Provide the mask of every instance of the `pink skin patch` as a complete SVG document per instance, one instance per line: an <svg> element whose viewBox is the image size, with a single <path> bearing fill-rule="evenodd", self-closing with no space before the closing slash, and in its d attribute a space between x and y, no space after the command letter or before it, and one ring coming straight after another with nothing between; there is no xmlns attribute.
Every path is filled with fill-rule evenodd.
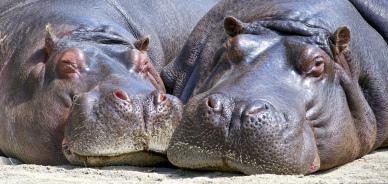
<svg viewBox="0 0 388 184"><path fill-rule="evenodd" d="M310 174L311 173L317 171L318 167L313 164L312 164L309 169Z"/></svg>

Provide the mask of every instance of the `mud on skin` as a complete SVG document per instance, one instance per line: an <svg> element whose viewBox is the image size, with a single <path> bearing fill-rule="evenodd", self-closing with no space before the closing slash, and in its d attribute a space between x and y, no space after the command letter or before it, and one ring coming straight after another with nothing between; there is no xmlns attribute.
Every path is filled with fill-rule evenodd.
<svg viewBox="0 0 388 184"><path fill-rule="evenodd" d="M388 145L387 98L385 90L388 69L386 63L388 51L384 40L388 35L378 32L359 13L352 3L347 1L311 1L307 4L303 1L245 1L225 0L216 5L197 25L177 58L163 70L162 77L167 89L186 103L182 121L178 126L174 133L167 151L168 159L175 165L182 168L229 171L250 174L270 173L279 174L308 174L342 165L364 155L377 148Z"/></svg>
<svg viewBox="0 0 388 184"><path fill-rule="evenodd" d="M197 2L193 1L98 1L35 1L15 0L17 1L1 1L0 10L0 154L16 158L25 163L51 165L71 163L86 166L94 166L124 164L135 165L153 165L167 162L166 149L173 131L181 119L182 103L176 97L166 94L164 85L159 75L160 70L178 51L194 25L216 1Z"/></svg>

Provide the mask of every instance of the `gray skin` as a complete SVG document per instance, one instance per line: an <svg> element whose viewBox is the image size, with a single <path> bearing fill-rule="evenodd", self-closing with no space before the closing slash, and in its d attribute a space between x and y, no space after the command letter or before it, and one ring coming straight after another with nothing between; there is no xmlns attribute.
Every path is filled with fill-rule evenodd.
<svg viewBox="0 0 388 184"><path fill-rule="evenodd" d="M34 1L12 0L0 2L0 150L0 154L19 159L25 163L57 165L69 163L90 166L121 164L140 165L152 165L166 162L166 149L174 129L181 118L182 104L177 98L166 94L163 83L160 78L159 71L179 50L197 21L214 5L216 1L149 0L115 0L97 1L87 0L83 1L41 0Z"/></svg>
<svg viewBox="0 0 388 184"><path fill-rule="evenodd" d="M183 118L174 133L167 151L168 159L175 165L182 168L229 171L250 174L266 173L285 174L306 174L335 167L357 159L377 148L388 146L388 67L387 63L388 53L387 43L383 40L388 36L378 29L374 29L360 14L351 2L340 0L323 1L319 0L304 1L272 0L248 0L243 2L236 0L225 0L216 5L197 25L177 58L164 69L161 75L168 91L177 96L185 103Z"/></svg>

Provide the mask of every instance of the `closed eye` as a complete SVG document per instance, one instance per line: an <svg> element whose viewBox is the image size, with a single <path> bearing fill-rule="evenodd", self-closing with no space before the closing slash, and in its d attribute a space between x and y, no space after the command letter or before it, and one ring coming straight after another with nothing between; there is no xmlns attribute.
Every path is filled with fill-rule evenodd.
<svg viewBox="0 0 388 184"><path fill-rule="evenodd" d="M319 77L321 76L325 69L325 65L324 58L320 56L316 57L315 57L312 62L312 67L310 67L310 68L307 72L307 76L315 77Z"/></svg>

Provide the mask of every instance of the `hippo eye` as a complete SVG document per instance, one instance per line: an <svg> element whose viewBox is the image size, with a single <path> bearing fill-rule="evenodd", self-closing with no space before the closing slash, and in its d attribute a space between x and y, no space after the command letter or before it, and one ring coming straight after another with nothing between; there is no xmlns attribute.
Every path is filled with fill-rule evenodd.
<svg viewBox="0 0 388 184"><path fill-rule="evenodd" d="M323 57L316 57L315 59L314 57L312 64L311 62L311 66L308 72L307 71L307 76L316 77L320 77L322 74L325 68L325 64L324 59Z"/></svg>
<svg viewBox="0 0 388 184"><path fill-rule="evenodd" d="M58 64L58 66L57 71L60 77L65 78L71 78L70 75L78 73L78 64L73 62L69 60L60 60Z"/></svg>
<svg viewBox="0 0 388 184"><path fill-rule="evenodd" d="M60 78L66 78L70 79L75 77L79 75L81 70L81 69L85 68L84 65L84 56L82 51L78 49L72 48L67 50L66 50L61 57L57 64L57 73Z"/></svg>

